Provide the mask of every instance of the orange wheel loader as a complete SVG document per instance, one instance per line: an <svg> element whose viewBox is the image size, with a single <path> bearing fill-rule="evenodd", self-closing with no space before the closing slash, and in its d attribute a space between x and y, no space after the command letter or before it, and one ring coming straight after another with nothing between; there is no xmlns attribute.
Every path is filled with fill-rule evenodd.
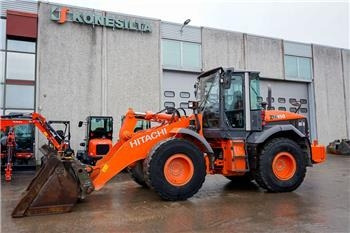
<svg viewBox="0 0 350 233"><path fill-rule="evenodd" d="M302 115L285 111L271 110L271 94L267 109L262 109L259 100L259 72L237 71L232 68L224 69L220 67L203 73L199 75L195 90L198 101L189 101L189 108L193 109L193 114L187 116L182 109L171 108L155 113L150 112L140 113L129 109L119 133L119 139L109 152L93 166L81 165L72 155L50 156L35 180L30 185L27 192L32 195L25 195L11 215L15 217L46 213L60 213L69 211L76 201L83 198L93 190L99 191L111 179L125 168L138 166L138 178L155 191L162 199L174 201L190 198L201 188L207 174L220 174L232 180L244 179L248 177L255 180L260 187L271 192L287 192L295 190L303 181L307 167L325 161L325 147L315 141L311 143L309 137L309 131L306 118ZM56 197L75 189L76 197L58 205L56 199L52 199L40 187L55 189ZM139 119L153 122L151 128L134 132L135 125ZM52 179L76 180L75 186L65 186L60 182L53 183ZM50 177L43 169L52 170L51 166L56 166L53 170L54 177ZM41 202L43 206L32 206L36 201ZM63 164L64 169L58 164ZM41 212L36 210L41 207Z"/></svg>

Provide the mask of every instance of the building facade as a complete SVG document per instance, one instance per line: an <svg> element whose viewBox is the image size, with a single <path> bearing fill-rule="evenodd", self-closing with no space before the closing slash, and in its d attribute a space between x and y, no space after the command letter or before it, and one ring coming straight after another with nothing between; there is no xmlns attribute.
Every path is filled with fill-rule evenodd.
<svg viewBox="0 0 350 233"><path fill-rule="evenodd" d="M188 25L181 29L182 25L155 19L49 3L20 1L2 1L0 62L1 72L1 113L38 111L51 120L70 120L72 128L72 148L79 149L79 143L83 140L85 131L77 127L78 121L83 120L89 115L109 115L115 117L114 138L117 138L122 116L130 106L136 111L157 110L170 106L187 108L188 100L194 99L194 84L197 75L203 71L220 66L260 71L261 81L261 98L266 100L268 84L272 87L273 107L280 110L296 111L292 103L295 99L303 104L299 112L308 117L312 138L318 138L320 142L326 144L336 139L349 138L350 132L349 82L350 66L350 50L296 42L204 27L195 27ZM36 133L37 144L42 144L44 139Z"/></svg>

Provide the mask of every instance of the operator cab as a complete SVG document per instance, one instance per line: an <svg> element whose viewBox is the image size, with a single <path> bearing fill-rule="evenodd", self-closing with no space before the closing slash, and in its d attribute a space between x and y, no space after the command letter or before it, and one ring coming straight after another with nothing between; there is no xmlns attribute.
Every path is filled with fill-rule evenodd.
<svg viewBox="0 0 350 233"><path fill-rule="evenodd" d="M80 143L80 146L84 147L84 150L77 150L77 158L82 162L86 164L95 165L96 161L100 159L108 153L112 146L113 124L113 118L110 116L88 116L86 119L86 135L85 142ZM84 122L80 121L77 127L83 127Z"/></svg>
<svg viewBox="0 0 350 233"><path fill-rule="evenodd" d="M100 138L104 138L111 139L112 141L113 125L113 118L111 117L97 116L90 116L86 118L87 126L87 138L91 139Z"/></svg>
<svg viewBox="0 0 350 233"><path fill-rule="evenodd" d="M203 115L203 133L206 138L244 138L252 131L262 131L262 125L261 104L259 101L260 92L259 79L259 73L251 71L237 71L232 68L224 69L220 67L201 74L198 78L196 86L196 96L200 103L199 108Z"/></svg>

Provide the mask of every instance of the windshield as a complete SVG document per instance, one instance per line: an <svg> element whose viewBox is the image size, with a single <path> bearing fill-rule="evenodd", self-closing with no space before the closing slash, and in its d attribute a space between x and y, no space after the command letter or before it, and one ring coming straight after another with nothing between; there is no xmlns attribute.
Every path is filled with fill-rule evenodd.
<svg viewBox="0 0 350 233"><path fill-rule="evenodd" d="M200 78L197 89L197 94L196 96L200 103L199 104L201 110L203 114L203 127L207 128L214 127L218 127L219 125L219 75L218 73L211 76Z"/></svg>
<svg viewBox="0 0 350 233"><path fill-rule="evenodd" d="M108 132L112 131L112 119L110 118L92 118L91 120L91 124L90 126L91 132Z"/></svg>
<svg viewBox="0 0 350 233"><path fill-rule="evenodd" d="M30 124L28 125L21 125L14 127L14 130L16 138L20 137L21 138L30 138L34 137L34 126Z"/></svg>

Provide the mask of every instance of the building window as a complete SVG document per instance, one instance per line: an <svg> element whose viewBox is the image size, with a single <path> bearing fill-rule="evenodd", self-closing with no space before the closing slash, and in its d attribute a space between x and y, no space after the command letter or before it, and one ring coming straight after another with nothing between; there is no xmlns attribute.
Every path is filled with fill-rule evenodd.
<svg viewBox="0 0 350 233"><path fill-rule="evenodd" d="M180 92L180 97L183 98L190 98L190 93L188 92Z"/></svg>
<svg viewBox="0 0 350 233"><path fill-rule="evenodd" d="M0 49L3 50L5 49L6 45L6 20L1 18L0 21Z"/></svg>
<svg viewBox="0 0 350 233"><path fill-rule="evenodd" d="M162 41L162 53L163 67L166 68L186 70L201 70L201 45L198 43L180 41L164 39Z"/></svg>
<svg viewBox="0 0 350 233"><path fill-rule="evenodd" d="M296 99L294 98L290 98L289 101L290 104L296 103Z"/></svg>
<svg viewBox="0 0 350 233"><path fill-rule="evenodd" d="M301 80L307 81L311 81L312 73L312 65L311 58L301 57L295 56L285 55L284 59L285 63L285 73L286 79Z"/></svg>
<svg viewBox="0 0 350 233"><path fill-rule="evenodd" d="M7 72L6 79L26 80L30 80L34 81L35 79L35 54L20 53L14 52L7 52L7 65L6 74Z"/></svg>
<svg viewBox="0 0 350 233"><path fill-rule="evenodd" d="M4 51L0 51L0 73L1 71L0 76L0 82L3 83L4 83L5 75L5 53Z"/></svg>
<svg viewBox="0 0 350 233"><path fill-rule="evenodd" d="M176 67L181 67L181 42L179 41L167 40L163 40L162 43L163 62L163 66Z"/></svg>
<svg viewBox="0 0 350 233"><path fill-rule="evenodd" d="M175 103L173 102L164 102L164 107L167 107L165 108L170 107L175 107Z"/></svg>
<svg viewBox="0 0 350 233"><path fill-rule="evenodd" d="M16 108L33 109L34 107L34 85L6 85L6 102L5 107L8 108Z"/></svg>
<svg viewBox="0 0 350 233"><path fill-rule="evenodd" d="M294 107L290 107L289 111L292 112L296 112L296 108Z"/></svg>
<svg viewBox="0 0 350 233"><path fill-rule="evenodd" d="M271 103L274 103L274 97L271 97ZM268 97L266 97L266 101L268 102Z"/></svg>
<svg viewBox="0 0 350 233"><path fill-rule="evenodd" d="M15 111L18 112L33 112L35 107L35 85L36 63L36 42L31 41L6 38L6 33L0 39L6 42L4 47L1 47L0 56L0 68L1 72L0 76L1 86L0 85L1 93L1 114Z"/></svg>
<svg viewBox="0 0 350 233"><path fill-rule="evenodd" d="M34 42L25 41L15 40L7 40L7 50L10 51L26 52L31 53L35 53L36 47L36 43Z"/></svg>
<svg viewBox="0 0 350 233"><path fill-rule="evenodd" d="M307 100L305 99L300 99L300 103L303 104L307 104Z"/></svg>
<svg viewBox="0 0 350 233"><path fill-rule="evenodd" d="M175 92L173 91L164 91L164 96L167 97L175 97Z"/></svg>
<svg viewBox="0 0 350 233"><path fill-rule="evenodd" d="M180 104L180 108L182 108L187 109L188 107L188 103L183 102L181 103Z"/></svg>
<svg viewBox="0 0 350 233"><path fill-rule="evenodd" d="M183 42L182 43L182 54L183 62L182 66L185 68L191 68L200 69L201 67L201 62L200 51L201 47L200 44L195 43Z"/></svg>
<svg viewBox="0 0 350 233"><path fill-rule="evenodd" d="M302 113L307 113L307 108L301 108L300 111Z"/></svg>
<svg viewBox="0 0 350 233"><path fill-rule="evenodd" d="M285 103L286 102L285 98L280 97L279 99L278 97L278 102L281 103Z"/></svg>

